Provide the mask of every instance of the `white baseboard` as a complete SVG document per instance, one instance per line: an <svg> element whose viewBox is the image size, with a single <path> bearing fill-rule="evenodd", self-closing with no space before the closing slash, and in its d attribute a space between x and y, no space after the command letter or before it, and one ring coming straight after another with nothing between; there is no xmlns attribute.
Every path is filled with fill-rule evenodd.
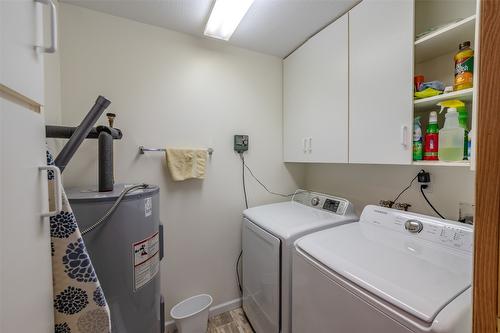
<svg viewBox="0 0 500 333"><path fill-rule="evenodd" d="M224 303L213 306L209 309L209 317L213 317L225 312L233 310L238 308L241 307L241 298L238 298ZM172 333L174 332L176 327L174 319L165 323L165 333Z"/></svg>
<svg viewBox="0 0 500 333"><path fill-rule="evenodd" d="M212 306L209 311L209 317L213 317L225 312L233 310L238 308L241 307L241 302L242 302L241 298L238 298L233 300L214 306Z"/></svg>

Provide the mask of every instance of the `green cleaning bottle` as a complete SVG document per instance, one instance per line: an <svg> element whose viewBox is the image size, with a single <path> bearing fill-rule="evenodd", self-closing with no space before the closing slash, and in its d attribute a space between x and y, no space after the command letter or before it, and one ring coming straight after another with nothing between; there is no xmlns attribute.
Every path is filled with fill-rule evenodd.
<svg viewBox="0 0 500 333"><path fill-rule="evenodd" d="M464 155L463 160L468 160L469 153L468 152L468 132L469 134L468 127L468 114L467 110L465 106L459 106L461 107L457 107L459 126L464 129Z"/></svg>
<svg viewBox="0 0 500 333"><path fill-rule="evenodd" d="M420 116L416 116L414 121L413 142L413 159L414 161L418 161L423 159L423 146L422 131L421 127Z"/></svg>

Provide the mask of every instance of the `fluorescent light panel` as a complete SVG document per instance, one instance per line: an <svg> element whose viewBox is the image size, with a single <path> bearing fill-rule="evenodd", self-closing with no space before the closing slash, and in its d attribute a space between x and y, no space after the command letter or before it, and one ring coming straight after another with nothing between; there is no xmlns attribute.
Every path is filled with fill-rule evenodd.
<svg viewBox="0 0 500 333"><path fill-rule="evenodd" d="M215 4L212 10L204 32L205 35L211 37L228 41L245 15L252 4L254 0L216 0Z"/></svg>

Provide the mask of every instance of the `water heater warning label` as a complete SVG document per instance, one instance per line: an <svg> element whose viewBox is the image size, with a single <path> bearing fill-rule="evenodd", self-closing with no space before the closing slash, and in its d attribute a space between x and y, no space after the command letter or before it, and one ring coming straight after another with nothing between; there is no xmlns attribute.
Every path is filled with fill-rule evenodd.
<svg viewBox="0 0 500 333"><path fill-rule="evenodd" d="M159 234L158 232L148 238L139 242L133 244L134 268L134 290L137 290L146 284L155 277L159 270L160 259L159 256Z"/></svg>

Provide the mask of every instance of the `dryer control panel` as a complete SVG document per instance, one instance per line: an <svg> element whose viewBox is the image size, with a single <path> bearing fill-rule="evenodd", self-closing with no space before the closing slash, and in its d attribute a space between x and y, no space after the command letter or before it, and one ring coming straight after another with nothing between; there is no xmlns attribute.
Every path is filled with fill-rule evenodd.
<svg viewBox="0 0 500 333"><path fill-rule="evenodd" d="M307 206L325 211L339 215L344 215L353 214L353 209L352 205L348 200L341 198L319 193L302 190L297 190L293 196L292 201L298 202Z"/></svg>

